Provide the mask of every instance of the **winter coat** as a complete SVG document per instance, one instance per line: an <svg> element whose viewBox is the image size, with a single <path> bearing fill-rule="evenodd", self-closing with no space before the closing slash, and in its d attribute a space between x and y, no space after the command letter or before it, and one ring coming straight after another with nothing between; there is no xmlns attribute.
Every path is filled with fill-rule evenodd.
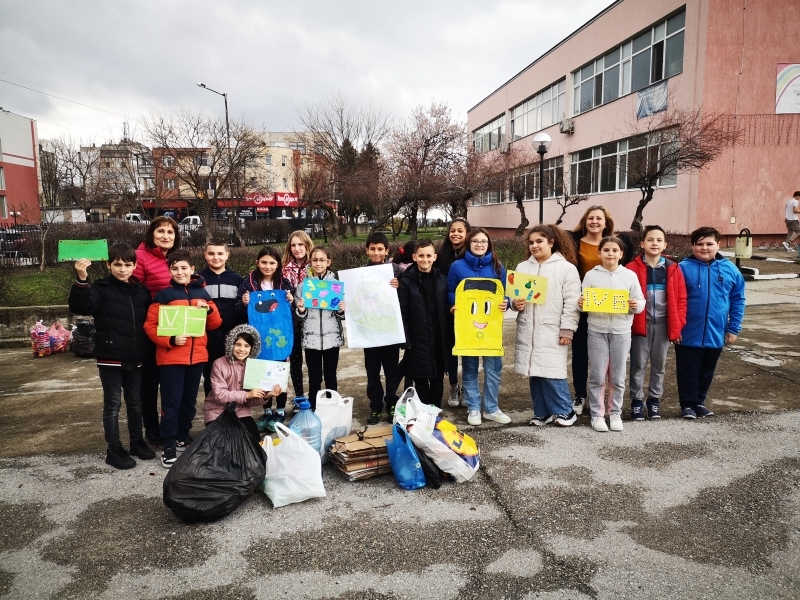
<svg viewBox="0 0 800 600"><path fill-rule="evenodd" d="M335 311L310 308L306 308L305 312L301 314L298 310L294 310L297 317L302 320L302 327L301 344L303 348L317 350L326 350L344 345L343 327L341 322L344 318L344 311L340 310ZM327 271L321 279L329 281L338 279L332 271ZM317 277L311 275L307 277Z"/></svg>
<svg viewBox="0 0 800 600"><path fill-rule="evenodd" d="M236 402L235 412L239 418L252 417L251 406L260 406L264 403L262 399L257 398L247 399L247 392L243 390L243 385L245 366L245 361L238 361L233 356L233 348L238 335L245 332L253 336L255 342L250 351L249 358L256 358L260 352L261 347L260 338L257 331L249 325L238 325L231 330L225 340L225 356L214 361L211 372L211 391L205 399L203 410L204 416L204 423L208 424L216 419L225 409L227 403Z"/></svg>
<svg viewBox="0 0 800 600"><path fill-rule="evenodd" d="M300 287L308 272L309 266L309 262L307 259L299 265L292 260L282 267L282 277L290 284L293 294L296 295L297 288Z"/></svg>
<svg viewBox="0 0 800 600"><path fill-rule="evenodd" d="M555 252L541 265L533 256L517 266L516 271L529 275L545 277L548 279L546 300L544 304L526 303L524 309L517 316L517 326L515 354L515 371L527 377L541 377L551 379L567 379L568 346L559 344L561 336L571 338L578 325L580 312L577 305L581 292L581 284L577 269L559 253Z"/></svg>
<svg viewBox="0 0 800 600"><path fill-rule="evenodd" d="M147 288L153 299L159 291L170 286L171 276L166 258L158 247L152 248L149 247L142 241L136 250L136 256L137 260L133 275L139 282Z"/></svg>
<svg viewBox="0 0 800 600"><path fill-rule="evenodd" d="M260 285L256 282L252 270L248 276L243 278L238 290L235 305L240 317L247 321L248 307L243 303L242 298L245 292L262 291ZM278 289L293 292L292 284L286 279L282 277L281 279L281 283Z"/></svg>
<svg viewBox="0 0 800 600"><path fill-rule="evenodd" d="M447 283L445 277L435 267L429 275L434 281L435 306L429 306L421 289L420 278L426 274L421 274L416 265L412 265L403 274L399 282L398 297L405 331L406 345L404 360L406 375L410 378L434 378L442 374L436 372L436 353L440 354L446 370L454 338L447 305ZM439 346L436 345L437 331L434 327L438 327ZM433 317L435 312L437 319Z"/></svg>
<svg viewBox="0 0 800 600"><path fill-rule="evenodd" d="M687 296L687 316L686 323L681 333L681 344L686 346L708 348L723 348L725 333L739 334L745 310L745 281L735 265L718 253L712 263L707 263L692 256L683 260L679 265L685 279Z"/></svg>
<svg viewBox="0 0 800 600"><path fill-rule="evenodd" d="M125 370L134 370L146 359L150 346L144 331L144 326L151 300L148 290L133 277L127 282L122 282L110 275L90 285L88 281L84 282L78 281L72 286L69 296L69 311L77 315L93 315L95 328L94 341L94 353L98 366L119 367Z"/></svg>
<svg viewBox="0 0 800 600"><path fill-rule="evenodd" d="M218 311L214 303L204 289L204 280L198 275L193 275L189 284L183 285L171 280L170 286L157 293L154 302L150 306L145 324L145 331L148 336L156 345L156 362L158 366L173 365L183 365L187 366L208 362L207 341L207 334L200 337L190 337L183 346L175 345L174 336L161 336L157 335L159 309L161 305L187 305L196 306L200 300L205 300L209 306L206 323L206 331L218 328L222 322Z"/></svg>
<svg viewBox="0 0 800 600"><path fill-rule="evenodd" d="M686 288L683 273L675 261L665 256L666 268L667 331L669 340L674 342L680 337L682 329L686 322L687 302ZM647 293L648 264L646 263L644 255L640 255L625 266L636 274L643 293ZM633 316L632 335L647 336L647 315L645 310ZM654 310L653 306L648 306L648 310Z"/></svg>
<svg viewBox="0 0 800 600"><path fill-rule="evenodd" d="M243 322L242 316L236 308L236 302L239 288L243 282L243 278L238 273L227 267L222 273L218 274L208 268L203 269L199 274L205 281L205 289L216 305L223 323L218 329L207 332L209 339L220 343L224 343L229 332L236 326Z"/></svg>
<svg viewBox="0 0 800 600"><path fill-rule="evenodd" d="M501 264L501 273L495 273L492 257L492 253L488 252L484 255L480 257L475 256L468 250L464 257L455 261L451 266L447 277L448 295L448 307L455 306L455 291L458 285L463 279L470 278L491 278L499 280L505 289L506 273L506 269Z"/></svg>
<svg viewBox="0 0 800 600"><path fill-rule="evenodd" d="M584 276L582 290L589 288L596 288L628 290L629 294L629 300L637 300L637 307L634 313L639 314L644 310L645 300L637 276L631 271L619 264L612 273L600 265L595 267ZM598 333L627 334L631 332L633 314L589 312L587 319L588 330Z"/></svg>

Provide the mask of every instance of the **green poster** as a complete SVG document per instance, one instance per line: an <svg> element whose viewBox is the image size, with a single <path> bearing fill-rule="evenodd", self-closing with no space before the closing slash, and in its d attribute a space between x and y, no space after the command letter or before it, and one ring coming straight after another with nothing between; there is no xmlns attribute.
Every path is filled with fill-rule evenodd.
<svg viewBox="0 0 800 600"><path fill-rule="evenodd" d="M157 331L157 335L162 336L167 336L186 335L192 337L202 337L205 333L205 327L207 312L206 308L201 308L185 305L163 305L159 307L159 314Z"/></svg>
<svg viewBox="0 0 800 600"><path fill-rule="evenodd" d="M106 238L99 240L59 240L58 245L58 262L75 261L82 259L88 259L94 261L108 261L108 246Z"/></svg>
<svg viewBox="0 0 800 600"><path fill-rule="evenodd" d="M284 361L277 361L248 358L245 364L245 369L243 385L243 389L249 390L258 388L269 392L275 384L281 385L281 391L286 391L288 386L289 368L289 363Z"/></svg>

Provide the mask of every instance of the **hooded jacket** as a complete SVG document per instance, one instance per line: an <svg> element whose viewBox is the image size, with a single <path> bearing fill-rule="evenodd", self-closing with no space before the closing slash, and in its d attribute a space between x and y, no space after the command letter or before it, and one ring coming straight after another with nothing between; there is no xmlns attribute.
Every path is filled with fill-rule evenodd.
<svg viewBox="0 0 800 600"><path fill-rule="evenodd" d="M608 271L604 266L600 265L595 267L586 274L583 281L582 290L589 288L596 288L626 290L629 292L629 300L637 300L637 309L633 312L638 315L645 309L645 300L637 276L631 271L620 265L612 272ZM589 312L587 320L588 330L597 333L630 334L633 320L633 314Z"/></svg>
<svg viewBox="0 0 800 600"><path fill-rule="evenodd" d="M315 350L326 350L344 345L344 336L341 322L344 317L344 311L339 310L333 311L306 307L305 313L301 313L295 310L296 317L302 321L302 330L301 343L303 348ZM328 281L337 279L334 273L328 269L322 279ZM308 275L310 279L316 275Z"/></svg>
<svg viewBox="0 0 800 600"><path fill-rule="evenodd" d="M505 290L506 275L506 271L505 267L501 265L501 273L495 273L492 257L492 252L488 252L484 255L479 257L474 255L469 251L466 251L465 256L457 260L451 265L447 278L448 295L447 300L450 307L455 306L455 291L458 285L463 279L470 278L490 278L500 280Z"/></svg>
<svg viewBox="0 0 800 600"><path fill-rule="evenodd" d="M724 337L726 333L739 334L745 310L745 281L735 265L718 253L713 261L707 263L692 256L683 260L679 265L685 280L687 296L687 314L686 323L681 333L681 344L685 346L707 348L724 348Z"/></svg>
<svg viewBox="0 0 800 600"><path fill-rule="evenodd" d="M161 290L169 286L171 280L171 276L166 258L158 247L151 248L146 245L145 242L141 242L136 251L137 260L133 275L138 281L148 289L152 299Z"/></svg>
<svg viewBox="0 0 800 600"><path fill-rule="evenodd" d="M157 293L154 302L150 306L145 324L145 332L156 345L156 362L158 366L173 365L183 365L187 366L208 362L207 341L207 334L200 337L190 337L183 346L176 346L173 337L157 335L159 309L161 305L185 305L196 306L200 300L205 300L209 306L206 323L206 331L218 328L222 322L215 304L204 289L204 280L198 275L193 275L191 281L185 285L170 280L170 286Z"/></svg>
<svg viewBox="0 0 800 600"><path fill-rule="evenodd" d="M248 325L238 325L231 330L225 339L225 356L214 361L211 372L211 391L205 399L203 411L204 415L204 423L208 424L219 416L225 409L227 403L233 402L237 405L235 409L238 418L253 417L250 406L262 406L263 400L257 398L247 399L247 393L243 388L245 361L237 361L233 355L233 348L236 340L240 333L248 333L255 339L247 358L256 358L260 352L261 346L260 338L256 329Z"/></svg>
<svg viewBox="0 0 800 600"><path fill-rule="evenodd" d="M686 322L687 302L686 288L682 271L674 260L664 255L666 272L667 331L669 340L673 342L680 337L682 329ZM647 293L647 280L650 267L646 262L644 255L640 255L625 266L636 274L643 293ZM633 316L632 335L647 336L647 319L646 310ZM654 310L653 306L648 306L648 310Z"/></svg>
<svg viewBox="0 0 800 600"><path fill-rule="evenodd" d="M247 320L248 308L242 301L243 295L248 292L261 291L261 288L253 276L253 271L251 271L248 276L243 278L238 290L235 305L237 311L242 319ZM288 291L294 294L293 288L290 282L282 276L280 285L277 289Z"/></svg>

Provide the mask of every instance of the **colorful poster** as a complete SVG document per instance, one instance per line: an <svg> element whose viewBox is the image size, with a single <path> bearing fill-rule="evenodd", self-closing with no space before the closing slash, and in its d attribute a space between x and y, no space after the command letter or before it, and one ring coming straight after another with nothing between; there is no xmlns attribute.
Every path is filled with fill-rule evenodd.
<svg viewBox="0 0 800 600"><path fill-rule="evenodd" d="M502 335L503 331L503 314L500 307L504 299L503 285L499 280L486 278L467 278L460 282L455 293L455 345L452 354L462 356L504 356Z"/></svg>
<svg viewBox="0 0 800 600"><path fill-rule="evenodd" d="M594 288L586 288L584 291L584 297L583 312L616 313L628 313L629 290Z"/></svg>
<svg viewBox="0 0 800 600"><path fill-rule="evenodd" d="M108 247L107 240L103 239L99 240L59 240L58 245L58 262L75 261L82 259L88 259L94 261L108 261Z"/></svg>
<svg viewBox="0 0 800 600"><path fill-rule="evenodd" d="M159 308L157 331L157 336L167 336L186 335L190 337L201 337L205 335L205 328L207 313L207 309L184 305L180 306L172 305L161 305Z"/></svg>
<svg viewBox="0 0 800 600"><path fill-rule="evenodd" d="M283 361L264 360L248 358L245 364L245 369L243 385L243 389L249 390L258 388L267 391L271 391L275 384L280 385L283 392L287 391L288 385L289 371L290 363Z"/></svg>
<svg viewBox="0 0 800 600"><path fill-rule="evenodd" d="M547 285L547 277L529 275L518 271L509 270L507 273L506 294L511 300L524 299L527 303L542 304L546 303Z"/></svg>
<svg viewBox="0 0 800 600"><path fill-rule="evenodd" d="M313 308L327 310L337 310L344 297L344 285L341 281L329 280L321 280L315 277L306 277L303 282L302 287L302 296L304 300L306 308Z"/></svg>
<svg viewBox="0 0 800 600"><path fill-rule="evenodd" d="M282 290L251 291L248 306L248 323L256 329L261 337L261 351L257 358L263 360L282 361L287 359L291 353L293 344L292 308L286 297L286 291Z"/></svg>
<svg viewBox="0 0 800 600"><path fill-rule="evenodd" d="M394 277L392 264L385 264L340 271L338 275L347 290L345 316L348 348L368 348L406 343L397 291L389 283Z"/></svg>
<svg viewBox="0 0 800 600"><path fill-rule="evenodd" d="M791 114L800 113L800 64L778 63L777 68L776 103L775 114Z"/></svg>

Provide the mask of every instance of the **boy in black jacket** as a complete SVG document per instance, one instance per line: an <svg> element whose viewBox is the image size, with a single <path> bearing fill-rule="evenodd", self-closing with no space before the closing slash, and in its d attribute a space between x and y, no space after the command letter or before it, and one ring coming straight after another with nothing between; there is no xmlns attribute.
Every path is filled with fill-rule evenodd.
<svg viewBox="0 0 800 600"><path fill-rule="evenodd" d="M151 300L149 292L132 275L136 262L135 250L127 244L117 244L110 247L108 265L111 275L97 281L90 287L87 270L92 262L86 259L76 261L77 280L70 290L69 311L75 314L93 316L95 327L94 350L104 394L103 419L105 438L108 445L106 463L118 469L129 469L137 465L130 454L144 460L155 459L155 453L142 438L142 411L140 394L141 366L147 352L147 340L143 328ZM123 390L125 399L130 445L130 453L121 445L118 418Z"/></svg>
<svg viewBox="0 0 800 600"><path fill-rule="evenodd" d="M406 335L406 346L404 361L406 378L411 380L422 402L440 407L443 393L443 377L446 371L448 351L452 346L452 332L449 326L447 302L447 280L433 265L437 257L433 243L429 240L421 240L416 243L412 257L414 264L405 271L399 282L398 296Z"/></svg>

